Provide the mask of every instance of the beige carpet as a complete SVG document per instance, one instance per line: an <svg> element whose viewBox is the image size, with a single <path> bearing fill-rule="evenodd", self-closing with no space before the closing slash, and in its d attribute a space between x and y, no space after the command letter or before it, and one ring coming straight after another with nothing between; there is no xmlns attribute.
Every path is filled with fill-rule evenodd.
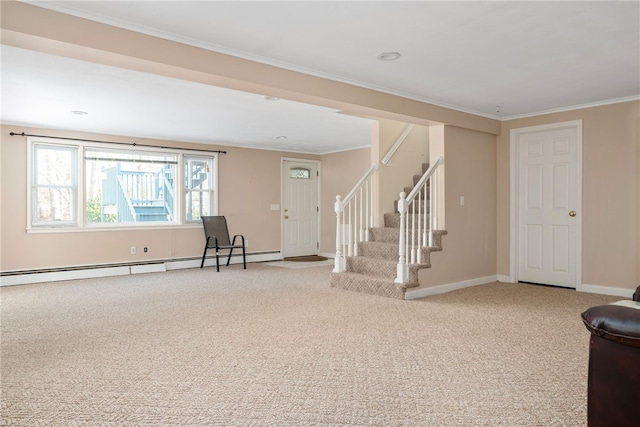
<svg viewBox="0 0 640 427"><path fill-rule="evenodd" d="M292 270L251 263L246 271L235 265L217 272L213 268L1 288L1 425L40 426L345 426L585 426L588 335L578 316L587 307L620 299L529 285L489 284L415 301L402 301L329 288L330 266Z"/></svg>

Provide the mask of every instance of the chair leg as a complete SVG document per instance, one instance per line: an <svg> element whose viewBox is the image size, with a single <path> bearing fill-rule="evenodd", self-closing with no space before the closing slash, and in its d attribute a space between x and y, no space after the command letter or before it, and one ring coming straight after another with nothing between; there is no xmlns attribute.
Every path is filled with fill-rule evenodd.
<svg viewBox="0 0 640 427"><path fill-rule="evenodd" d="M244 269L248 268L246 266L246 257L244 245L243 246L242 250L243 256L243 261Z"/></svg>
<svg viewBox="0 0 640 427"><path fill-rule="evenodd" d="M231 248L229 254L228 253L228 257L227 261L226 266L229 266L231 257L233 252L233 248Z"/></svg>
<svg viewBox="0 0 640 427"><path fill-rule="evenodd" d="M216 250L216 267L218 273L219 271L219 252L220 251Z"/></svg>
<svg viewBox="0 0 640 427"><path fill-rule="evenodd" d="M204 252L202 258L202 260L200 268L202 269L204 265L207 249L207 246L205 244Z"/></svg>

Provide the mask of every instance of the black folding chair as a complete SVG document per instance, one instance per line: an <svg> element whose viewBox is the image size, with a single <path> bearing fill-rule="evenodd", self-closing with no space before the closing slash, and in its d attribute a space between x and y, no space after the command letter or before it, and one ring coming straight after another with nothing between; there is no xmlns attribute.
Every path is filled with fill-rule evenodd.
<svg viewBox="0 0 640 427"><path fill-rule="evenodd" d="M234 249L241 249L242 251L244 270L246 268L245 239L243 235L234 235L233 240L230 240L227 224L226 220L224 216L201 216L204 229L206 241L200 269L203 268L207 251L209 249L215 249L216 253L216 268L219 273L219 260L220 250L229 250L228 258L226 265L228 266ZM240 238L240 244L236 244L236 238Z"/></svg>

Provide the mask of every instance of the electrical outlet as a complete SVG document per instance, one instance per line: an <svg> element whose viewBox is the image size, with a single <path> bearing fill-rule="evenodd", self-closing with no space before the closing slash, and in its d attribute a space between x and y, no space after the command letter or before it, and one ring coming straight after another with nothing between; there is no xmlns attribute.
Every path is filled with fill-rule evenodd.
<svg viewBox="0 0 640 427"><path fill-rule="evenodd" d="M245 239L244 242L245 247L249 247L249 240L247 239Z"/></svg>
<svg viewBox="0 0 640 427"><path fill-rule="evenodd" d="M134 246L133 245L130 249L130 251L131 255L135 255L136 253L136 247Z"/></svg>

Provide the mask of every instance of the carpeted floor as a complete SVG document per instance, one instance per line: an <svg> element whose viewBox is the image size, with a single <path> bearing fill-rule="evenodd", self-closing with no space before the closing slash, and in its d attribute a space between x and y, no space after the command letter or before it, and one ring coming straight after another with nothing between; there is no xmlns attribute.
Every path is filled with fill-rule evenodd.
<svg viewBox="0 0 640 427"><path fill-rule="evenodd" d="M274 267L280 267L296 269L313 267L326 266L332 266L333 268L335 262L334 259L330 259L311 261L290 261L285 259L281 261L272 261L263 263L263 265L266 265Z"/></svg>
<svg viewBox="0 0 640 427"><path fill-rule="evenodd" d="M578 315L588 307L621 299L547 287L494 283L414 301L403 301L348 292L328 287L331 266L299 269L277 268L251 263L246 271L235 265L217 272L213 268L1 288L1 425L45 426L345 426L586 426L586 376L589 336Z"/></svg>

